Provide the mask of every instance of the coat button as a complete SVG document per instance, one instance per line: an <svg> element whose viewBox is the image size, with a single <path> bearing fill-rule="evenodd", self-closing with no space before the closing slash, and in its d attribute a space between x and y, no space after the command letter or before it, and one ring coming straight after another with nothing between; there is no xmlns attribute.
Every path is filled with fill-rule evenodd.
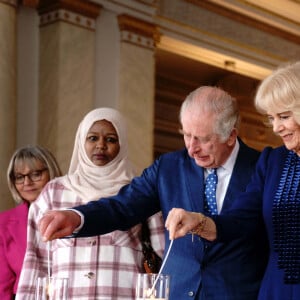
<svg viewBox="0 0 300 300"><path fill-rule="evenodd" d="M194 296L194 292L193 291L189 291L188 294L189 297L193 297Z"/></svg>
<svg viewBox="0 0 300 300"><path fill-rule="evenodd" d="M89 278L89 279L93 278L95 274L92 272L90 272L84 275L84 276Z"/></svg>

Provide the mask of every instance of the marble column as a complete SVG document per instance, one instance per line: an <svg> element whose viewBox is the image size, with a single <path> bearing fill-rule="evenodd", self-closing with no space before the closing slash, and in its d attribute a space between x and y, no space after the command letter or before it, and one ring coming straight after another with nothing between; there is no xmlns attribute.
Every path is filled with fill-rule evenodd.
<svg viewBox="0 0 300 300"><path fill-rule="evenodd" d="M0 0L0 108L0 139L1 143L0 152L0 211L13 207L14 204L7 186L6 176L6 172L11 156L15 149L16 141L16 11L17 1Z"/></svg>
<svg viewBox="0 0 300 300"><path fill-rule="evenodd" d="M154 57L155 43L158 39L158 34L156 28L153 24L125 14L117 16L121 35L120 52L119 89L118 107L128 119L128 129L130 157L139 172L153 162L154 118L155 84L155 59Z"/></svg>
<svg viewBox="0 0 300 300"><path fill-rule="evenodd" d="M84 0L54 0L50 1L46 0L41 0L39 5L40 23L40 50L39 105L38 136L38 143L49 148L50 148L57 158L63 172L67 172L72 152L76 131L82 117L93 108L94 98L94 67L93 62L95 58L95 21L100 12L101 6Z"/></svg>

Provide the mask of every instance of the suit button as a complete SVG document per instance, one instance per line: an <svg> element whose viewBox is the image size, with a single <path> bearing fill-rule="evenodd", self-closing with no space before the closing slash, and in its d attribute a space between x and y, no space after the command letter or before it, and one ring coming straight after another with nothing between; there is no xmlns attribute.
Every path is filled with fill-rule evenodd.
<svg viewBox="0 0 300 300"><path fill-rule="evenodd" d="M193 291L189 291L188 294L189 297L193 297L194 296L194 292Z"/></svg>

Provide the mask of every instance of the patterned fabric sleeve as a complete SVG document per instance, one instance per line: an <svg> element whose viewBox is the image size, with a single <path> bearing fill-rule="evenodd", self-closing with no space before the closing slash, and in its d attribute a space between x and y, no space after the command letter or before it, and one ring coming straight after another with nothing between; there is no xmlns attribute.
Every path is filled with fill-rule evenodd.
<svg viewBox="0 0 300 300"><path fill-rule="evenodd" d="M37 278L40 276L47 276L48 269L47 266L47 244L41 240L42 238L38 230L37 225L39 219L46 210L50 209L47 204L49 203L49 185L47 185L40 195L38 199L30 206L28 217L27 236L27 247L23 264L22 270L18 287L16 299L29 300L34 299L35 290Z"/></svg>

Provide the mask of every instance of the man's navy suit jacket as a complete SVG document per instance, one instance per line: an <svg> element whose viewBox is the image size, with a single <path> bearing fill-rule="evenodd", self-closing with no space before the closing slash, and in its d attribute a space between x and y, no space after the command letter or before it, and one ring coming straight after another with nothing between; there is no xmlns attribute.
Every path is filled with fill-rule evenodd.
<svg viewBox="0 0 300 300"><path fill-rule="evenodd" d="M211 243L200 238L189 235L175 240L162 273L171 274L170 295L170 300L185 300L189 299L214 300L256 300L259 287L265 268L267 253L265 231L261 230L253 239L248 237L233 240L226 243L215 242ZM84 225L78 235L82 236L88 236L106 233L116 229L125 230L147 218L156 212L161 210L165 219L172 208L182 208L189 211L198 212L203 212L204 178L204 172L187 153L186 149L163 155L158 159L138 177L129 184L121 189L118 195L110 198L101 199L76 208L85 215ZM225 198L221 214L226 214L239 194L244 191L253 173L259 152L246 146L240 139L240 148ZM166 230L166 250L168 249L169 243L168 233Z"/></svg>

